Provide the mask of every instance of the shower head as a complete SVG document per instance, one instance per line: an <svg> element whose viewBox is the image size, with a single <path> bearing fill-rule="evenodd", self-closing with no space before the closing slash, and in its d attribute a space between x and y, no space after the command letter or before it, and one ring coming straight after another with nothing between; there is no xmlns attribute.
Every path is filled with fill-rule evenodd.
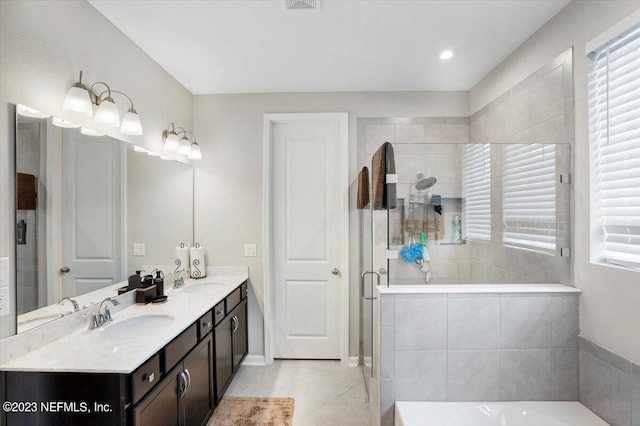
<svg viewBox="0 0 640 426"><path fill-rule="evenodd" d="M435 177L430 177L426 178L423 178L419 180L416 184L416 189L419 190L423 190L431 188L432 186L436 184L437 180Z"/></svg>

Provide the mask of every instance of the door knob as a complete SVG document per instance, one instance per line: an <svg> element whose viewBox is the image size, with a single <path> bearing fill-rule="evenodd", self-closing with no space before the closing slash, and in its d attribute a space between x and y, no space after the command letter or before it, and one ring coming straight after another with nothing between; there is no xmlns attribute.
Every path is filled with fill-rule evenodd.
<svg viewBox="0 0 640 426"><path fill-rule="evenodd" d="M70 268L67 266L65 266L60 269L61 274L62 273L66 273L70 272Z"/></svg>
<svg viewBox="0 0 640 426"><path fill-rule="evenodd" d="M338 275L340 274L340 270L337 268L333 268L331 272L334 275Z"/></svg>

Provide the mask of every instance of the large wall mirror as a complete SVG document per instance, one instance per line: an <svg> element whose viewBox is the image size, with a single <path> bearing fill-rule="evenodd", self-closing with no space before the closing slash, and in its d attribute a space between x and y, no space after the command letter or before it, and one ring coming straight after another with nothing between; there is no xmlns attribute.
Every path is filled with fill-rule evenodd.
<svg viewBox="0 0 640 426"><path fill-rule="evenodd" d="M190 164L168 159L111 137L101 135L84 128L65 128L54 125L52 118L39 118L22 106L16 106L16 259L17 333L22 332L114 295L128 276L141 269L150 272L152 268L161 267L166 272L172 272L176 244L192 242L193 234L193 169Z"/></svg>

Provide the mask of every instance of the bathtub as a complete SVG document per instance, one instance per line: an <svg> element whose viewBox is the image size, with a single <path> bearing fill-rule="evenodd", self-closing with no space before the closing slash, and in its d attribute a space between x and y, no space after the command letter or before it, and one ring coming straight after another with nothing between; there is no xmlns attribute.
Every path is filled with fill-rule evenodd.
<svg viewBox="0 0 640 426"><path fill-rule="evenodd" d="M414 402L396 401L394 426L607 426L608 424L579 402L571 401L563 402L549 401L498 402Z"/></svg>

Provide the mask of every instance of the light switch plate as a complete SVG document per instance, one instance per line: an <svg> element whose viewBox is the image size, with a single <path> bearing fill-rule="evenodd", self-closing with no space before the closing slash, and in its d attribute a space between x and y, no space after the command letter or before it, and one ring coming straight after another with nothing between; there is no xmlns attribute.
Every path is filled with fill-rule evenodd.
<svg viewBox="0 0 640 426"><path fill-rule="evenodd" d="M256 257L257 255L257 246L254 242L254 244L245 244L244 247L244 256L247 257Z"/></svg>
<svg viewBox="0 0 640 426"><path fill-rule="evenodd" d="M134 243L133 246L133 256L145 256L145 253L146 249L145 244L141 243Z"/></svg>
<svg viewBox="0 0 640 426"><path fill-rule="evenodd" d="M0 287L0 316L4 316L9 314L10 312L10 306L9 287L7 286L3 286L5 287Z"/></svg>
<svg viewBox="0 0 640 426"><path fill-rule="evenodd" d="M9 285L9 258L7 257L3 257L1 258L0 259L0 287L8 287Z"/></svg>

